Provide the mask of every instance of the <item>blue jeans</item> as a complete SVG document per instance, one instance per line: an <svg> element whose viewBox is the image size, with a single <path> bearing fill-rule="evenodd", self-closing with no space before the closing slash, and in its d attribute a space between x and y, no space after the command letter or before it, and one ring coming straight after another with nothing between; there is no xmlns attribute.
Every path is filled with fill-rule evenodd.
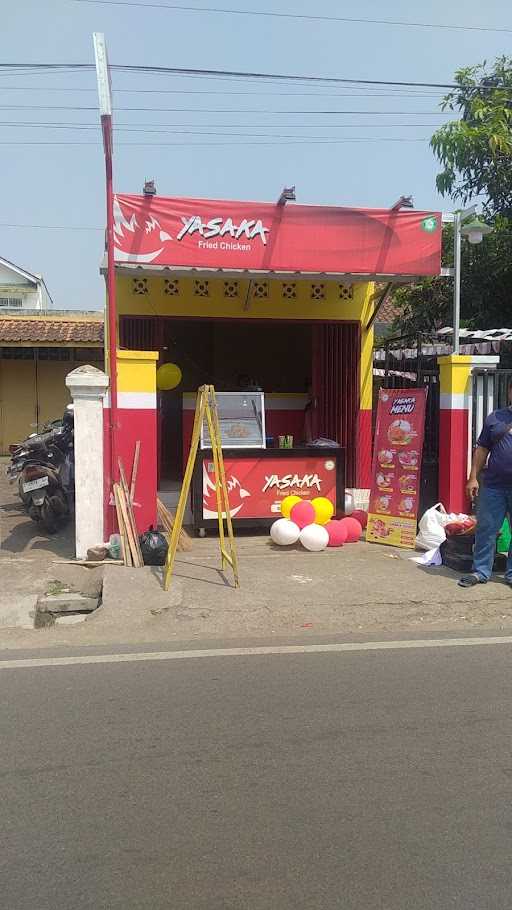
<svg viewBox="0 0 512 910"><path fill-rule="evenodd" d="M473 569L478 575L487 580L491 577L496 550L496 537L507 514L512 515L512 487L489 487L481 485L478 499L477 522L473 560ZM509 551L505 575L506 579L512 583L512 542Z"/></svg>

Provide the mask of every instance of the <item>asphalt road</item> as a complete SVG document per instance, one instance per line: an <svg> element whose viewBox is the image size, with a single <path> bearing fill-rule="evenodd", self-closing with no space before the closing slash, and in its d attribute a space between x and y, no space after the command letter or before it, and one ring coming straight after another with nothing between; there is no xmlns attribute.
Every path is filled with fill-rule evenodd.
<svg viewBox="0 0 512 910"><path fill-rule="evenodd" d="M0 904L8 910L315 910L446 910L499 910L510 906L512 889L512 645L396 651L250 656L0 670Z"/></svg>

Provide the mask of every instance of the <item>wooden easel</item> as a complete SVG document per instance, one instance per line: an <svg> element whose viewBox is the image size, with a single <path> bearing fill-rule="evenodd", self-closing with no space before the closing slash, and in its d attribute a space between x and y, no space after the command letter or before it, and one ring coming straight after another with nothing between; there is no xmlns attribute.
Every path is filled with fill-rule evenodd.
<svg viewBox="0 0 512 910"><path fill-rule="evenodd" d="M206 418L211 444L215 478L215 483L222 571L228 563L233 572L235 587L239 586L238 564L231 517L223 457L217 404L214 386L206 385L199 388L197 397L191 445L173 527L169 542L169 546L164 575L164 589L168 590L172 575L179 536L181 529L200 441L201 429ZM229 542L229 553L226 549L226 536ZM224 514L226 523L227 534L224 527Z"/></svg>

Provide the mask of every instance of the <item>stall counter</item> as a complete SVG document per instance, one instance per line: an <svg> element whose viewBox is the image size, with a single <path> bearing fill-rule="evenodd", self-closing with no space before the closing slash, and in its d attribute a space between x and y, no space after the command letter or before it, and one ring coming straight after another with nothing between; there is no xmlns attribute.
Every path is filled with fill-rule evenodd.
<svg viewBox="0 0 512 910"><path fill-rule="evenodd" d="M280 505L285 496L296 495L307 501L321 496L332 500L336 512L343 509L345 497L345 450L341 448L308 447L296 449L223 449L226 478L234 527L269 527L280 515ZM204 533L207 529L217 527L217 518L213 460L210 450L198 451L192 486L193 527L196 533Z"/></svg>

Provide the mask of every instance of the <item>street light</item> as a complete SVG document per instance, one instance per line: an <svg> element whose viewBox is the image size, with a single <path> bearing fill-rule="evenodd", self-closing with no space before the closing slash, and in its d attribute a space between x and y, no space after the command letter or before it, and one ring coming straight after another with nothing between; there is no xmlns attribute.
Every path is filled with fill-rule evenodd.
<svg viewBox="0 0 512 910"><path fill-rule="evenodd" d="M454 231L454 286L453 309L453 354L460 354L460 301L461 279L461 239L462 235L466 236L471 244L475 245L481 243L484 236L492 232L492 228L476 217L466 220L475 214L476 206L474 205L467 209L454 213L453 219Z"/></svg>
<svg viewBox="0 0 512 910"><path fill-rule="evenodd" d="M461 234L467 237L469 243L475 245L481 243L484 236L485 236L492 232L492 228L476 217L476 218L469 221L461 226Z"/></svg>

